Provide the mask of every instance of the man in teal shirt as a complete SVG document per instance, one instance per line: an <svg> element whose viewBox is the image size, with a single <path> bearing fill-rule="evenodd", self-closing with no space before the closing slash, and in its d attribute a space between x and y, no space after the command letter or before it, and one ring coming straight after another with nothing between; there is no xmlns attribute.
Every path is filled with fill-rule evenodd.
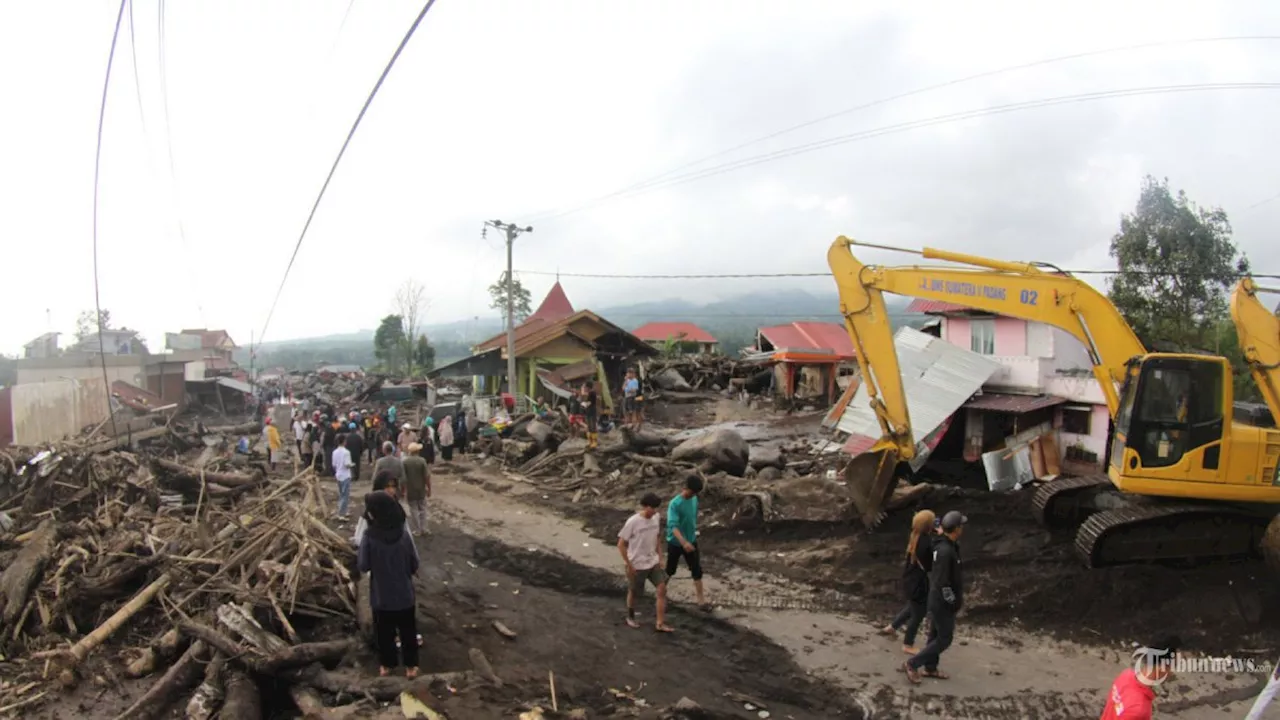
<svg viewBox="0 0 1280 720"><path fill-rule="evenodd" d="M684 489L669 502L667 513L667 559L666 574L673 577L678 568L680 558L684 557L694 581L697 605L705 610L709 610L710 606L705 599L702 571L697 543L696 523L698 504L698 494L703 490L703 482L699 476L692 474L686 478Z"/></svg>

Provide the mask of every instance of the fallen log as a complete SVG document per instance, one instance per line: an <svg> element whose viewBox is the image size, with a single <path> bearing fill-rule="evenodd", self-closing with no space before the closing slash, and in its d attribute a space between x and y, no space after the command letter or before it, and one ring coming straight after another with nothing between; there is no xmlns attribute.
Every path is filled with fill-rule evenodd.
<svg viewBox="0 0 1280 720"><path fill-rule="evenodd" d="M45 520L39 526L11 564L0 577L0 605L3 609L3 613L0 617L1 623L6 629L21 617L31 591L38 583L56 545L56 526L52 520Z"/></svg>
<svg viewBox="0 0 1280 720"><path fill-rule="evenodd" d="M209 720L216 715L222 703L225 694L223 677L225 668L225 657L219 651L214 651L212 660L205 667L204 679L188 702L186 708L186 720Z"/></svg>
<svg viewBox="0 0 1280 720"><path fill-rule="evenodd" d="M126 433L111 439L88 446L85 450L87 455L100 454L121 446L146 440L156 439L171 433L171 428L167 426L162 426L136 432Z"/></svg>
<svg viewBox="0 0 1280 720"><path fill-rule="evenodd" d="M260 673L267 674L263 666L263 658L256 650L239 645L233 640L224 634L204 624L188 620L179 621L179 627L183 633L194 639L203 641L208 645L220 651L230 659L251 671Z"/></svg>
<svg viewBox="0 0 1280 720"><path fill-rule="evenodd" d="M113 634L146 605L162 590L170 584L171 576L166 572L142 590L97 628L74 645L70 651L75 666L82 662L89 653Z"/></svg>
<svg viewBox="0 0 1280 720"><path fill-rule="evenodd" d="M212 426L206 427L203 434L208 435L252 435L258 433L262 428L261 423L255 421L236 425Z"/></svg>
<svg viewBox="0 0 1280 720"><path fill-rule="evenodd" d="M151 720L160 716L180 693L184 692L197 682L203 671L203 663L207 656L207 644L196 640L183 655L148 691L126 710L116 717L116 720Z"/></svg>
<svg viewBox="0 0 1280 720"><path fill-rule="evenodd" d="M245 673L235 667L227 667L225 671L225 694L220 717L238 720L262 720L261 698L257 684Z"/></svg>
<svg viewBox="0 0 1280 720"><path fill-rule="evenodd" d="M373 677L348 671L320 671L306 678L300 682L329 693L353 695L359 697L366 693L376 699L383 701L395 700L401 693L416 687L427 687L439 682L456 689L475 683L479 679L476 673L470 671L448 672L421 675L413 679L402 677Z"/></svg>
<svg viewBox="0 0 1280 720"><path fill-rule="evenodd" d="M199 468L185 465L174 461L157 458L153 460L153 465L161 471L186 480L199 482L202 476L205 482L232 488L260 484L265 478L257 472L251 474L203 471Z"/></svg>
<svg viewBox="0 0 1280 720"><path fill-rule="evenodd" d="M286 649L273 653L263 662L263 668L268 672L274 672L285 668L305 666L315 662L338 659L354 649L353 641L349 639L307 643L291 646Z"/></svg>
<svg viewBox="0 0 1280 720"><path fill-rule="evenodd" d="M322 720L329 717L328 709L316 691L310 686L295 684L289 688L290 695L305 720Z"/></svg>

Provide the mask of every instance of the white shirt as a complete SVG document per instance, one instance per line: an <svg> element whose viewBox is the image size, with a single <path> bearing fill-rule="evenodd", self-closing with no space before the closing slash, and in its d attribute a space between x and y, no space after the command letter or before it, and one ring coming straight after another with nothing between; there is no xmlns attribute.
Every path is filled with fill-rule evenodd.
<svg viewBox="0 0 1280 720"><path fill-rule="evenodd" d="M335 472L335 476L337 480L345 480L350 481L352 477L351 470L353 464L350 452L346 447L340 445L333 451L332 458L332 462Z"/></svg>
<svg viewBox="0 0 1280 720"><path fill-rule="evenodd" d="M662 521L657 513L647 519L641 513L636 513L627 520L619 534L619 538L627 542L627 557L633 568L639 571L648 570L658 565L660 561L657 545Z"/></svg>
<svg viewBox="0 0 1280 720"><path fill-rule="evenodd" d="M293 429L296 440L303 440L305 436L305 429L303 423L299 420L295 420L293 424Z"/></svg>

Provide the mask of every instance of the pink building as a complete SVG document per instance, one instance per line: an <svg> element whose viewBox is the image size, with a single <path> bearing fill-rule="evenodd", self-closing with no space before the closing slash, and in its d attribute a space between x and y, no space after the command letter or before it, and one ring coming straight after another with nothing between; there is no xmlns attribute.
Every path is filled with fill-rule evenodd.
<svg viewBox="0 0 1280 720"><path fill-rule="evenodd" d="M983 452L1006 438L1047 422L1057 431L1062 467L1064 473L1082 474L1102 471L1111 420L1084 346L1065 331L1040 323L979 312L964 306L929 300L914 300L907 311L938 316L941 323L932 331L949 343L992 358L1003 367L983 385L982 392L965 403L963 455L966 460L977 460Z"/></svg>

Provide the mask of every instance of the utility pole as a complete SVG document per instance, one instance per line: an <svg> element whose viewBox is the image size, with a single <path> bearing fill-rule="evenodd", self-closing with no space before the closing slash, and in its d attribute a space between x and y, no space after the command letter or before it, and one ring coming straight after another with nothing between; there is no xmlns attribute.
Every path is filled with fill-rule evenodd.
<svg viewBox="0 0 1280 720"><path fill-rule="evenodd" d="M506 287L507 321L507 365L508 391L518 404L520 396L518 390L516 369L514 320L513 273L512 246L514 241L519 234L533 231L532 225L521 228L509 223L505 223L500 220L485 221L485 228L492 227L505 233L507 262L506 279L505 283Z"/></svg>

